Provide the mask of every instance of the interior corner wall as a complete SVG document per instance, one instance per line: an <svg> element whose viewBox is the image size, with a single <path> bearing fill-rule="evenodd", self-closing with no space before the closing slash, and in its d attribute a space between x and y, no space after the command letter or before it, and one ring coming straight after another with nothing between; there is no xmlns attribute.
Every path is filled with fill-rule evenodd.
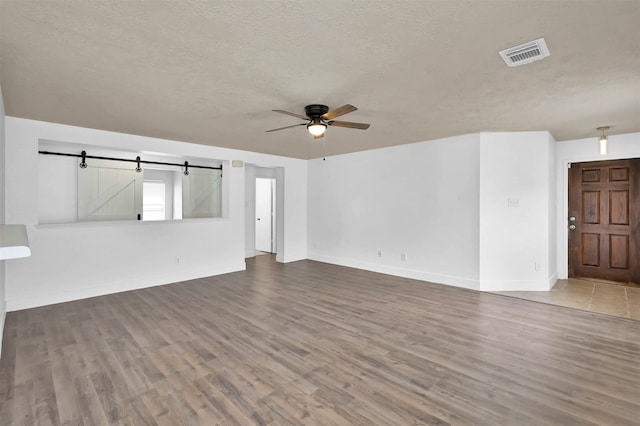
<svg viewBox="0 0 640 426"><path fill-rule="evenodd" d="M557 143L554 138L549 132L548 137L548 151L549 155L548 162L548 212L549 216L547 224L548 230L548 274L548 286L550 290L558 279L558 252L557 237L558 233L557 222L558 213L557 196L557 182L558 178L556 164L556 149Z"/></svg>
<svg viewBox="0 0 640 426"><path fill-rule="evenodd" d="M5 265L6 309L11 311L219 274L244 269L245 229L244 195L245 175L243 168L230 167L233 160L282 168L285 188L284 215L288 218L284 228L284 262L306 258L306 194L307 162L303 160L98 130L10 117L5 118L6 175L10 180L6 186L6 222L26 224L32 251L31 257L13 260ZM100 222L42 225L38 224L38 146L41 141L53 141L81 146L104 147L141 153L162 153L173 156L217 159L223 162L223 177L228 183L228 215L223 218L140 222L136 221Z"/></svg>
<svg viewBox="0 0 640 426"><path fill-rule="evenodd" d="M608 153L604 155L599 155L598 137L584 139L561 141L556 144L556 156L555 160L557 181L556 190L556 218L557 224L556 229L558 277L565 280L568 276L568 231L567 227L568 209L568 164L572 163L633 158L640 158L640 133L628 133L630 134L612 135L608 136Z"/></svg>
<svg viewBox="0 0 640 426"><path fill-rule="evenodd" d="M0 225L5 224L5 188L6 184L5 175L6 166L5 155L5 113L1 87L0 88ZM3 332L6 314L5 289L5 261L0 259L0 357L2 353L2 348Z"/></svg>
<svg viewBox="0 0 640 426"><path fill-rule="evenodd" d="M550 278L555 276L554 265L550 263L551 226L556 226L549 221L554 217L550 211L553 207L550 191L552 185L550 169L553 156L548 132L512 132L508 133L481 133L480 142L480 289L488 291L511 290L533 291L550 289Z"/></svg>
<svg viewBox="0 0 640 426"><path fill-rule="evenodd" d="M309 161L308 248L310 259L395 275L474 289L478 289L479 205L479 135L475 134L335 156Z"/></svg>

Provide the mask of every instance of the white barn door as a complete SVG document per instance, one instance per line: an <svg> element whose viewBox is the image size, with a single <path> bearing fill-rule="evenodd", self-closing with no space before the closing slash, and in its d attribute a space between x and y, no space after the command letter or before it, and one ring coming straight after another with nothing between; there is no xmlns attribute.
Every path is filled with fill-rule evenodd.
<svg viewBox="0 0 640 426"><path fill-rule="evenodd" d="M135 171L135 163L126 162L88 159L86 168L78 168L78 221L121 220L137 220L142 213L142 198L143 174Z"/></svg>
<svg viewBox="0 0 640 426"><path fill-rule="evenodd" d="M221 193L221 182L222 170L216 170L191 168L188 175L182 175L182 218L209 218L222 216Z"/></svg>

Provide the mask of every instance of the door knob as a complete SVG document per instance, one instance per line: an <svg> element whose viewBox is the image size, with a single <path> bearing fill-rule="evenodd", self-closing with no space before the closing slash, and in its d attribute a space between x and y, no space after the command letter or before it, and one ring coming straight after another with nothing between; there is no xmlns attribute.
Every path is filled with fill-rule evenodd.
<svg viewBox="0 0 640 426"><path fill-rule="evenodd" d="M570 222L574 222L576 221L576 217L575 216L571 216L570 218L569 216L569 220Z"/></svg>
<svg viewBox="0 0 640 426"><path fill-rule="evenodd" d="M569 230L574 230L576 229L576 225L572 224L569 226Z"/></svg>
<svg viewBox="0 0 640 426"><path fill-rule="evenodd" d="M256 219L259 221L262 219L258 218Z"/></svg>

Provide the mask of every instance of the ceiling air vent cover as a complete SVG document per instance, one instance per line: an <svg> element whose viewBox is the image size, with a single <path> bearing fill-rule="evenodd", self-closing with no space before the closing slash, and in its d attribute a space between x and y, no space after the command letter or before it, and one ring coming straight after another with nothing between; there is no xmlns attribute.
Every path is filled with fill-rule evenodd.
<svg viewBox="0 0 640 426"><path fill-rule="evenodd" d="M550 56L550 52L544 39L542 38L519 45L499 52L500 55L509 67L514 67L526 64L543 59L544 58Z"/></svg>

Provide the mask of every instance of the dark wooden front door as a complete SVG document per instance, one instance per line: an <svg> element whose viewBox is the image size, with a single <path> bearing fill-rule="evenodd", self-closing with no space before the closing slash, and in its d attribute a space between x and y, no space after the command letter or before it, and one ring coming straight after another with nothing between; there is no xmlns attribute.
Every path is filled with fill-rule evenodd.
<svg viewBox="0 0 640 426"><path fill-rule="evenodd" d="M578 163L572 163L569 175L569 276L593 278L622 282L640 282L640 159Z"/></svg>

